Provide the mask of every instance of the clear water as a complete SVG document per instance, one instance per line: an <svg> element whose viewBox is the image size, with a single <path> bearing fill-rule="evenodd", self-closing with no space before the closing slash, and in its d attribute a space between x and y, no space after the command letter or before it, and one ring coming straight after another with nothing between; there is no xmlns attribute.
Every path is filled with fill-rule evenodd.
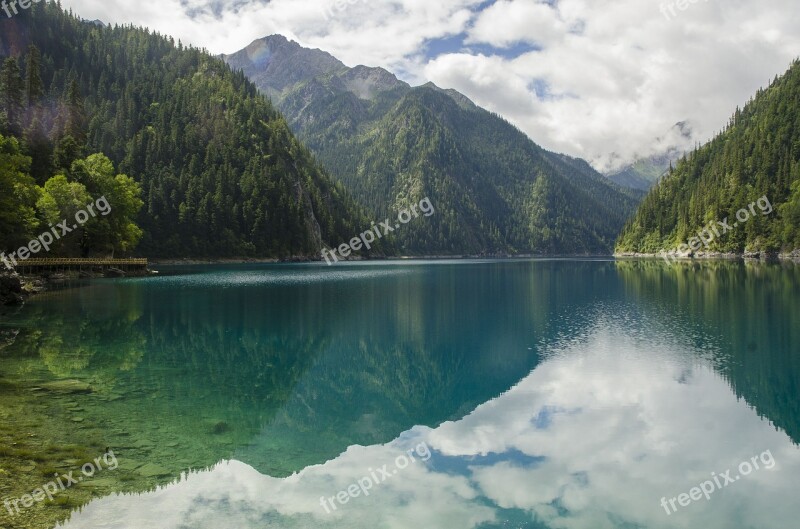
<svg viewBox="0 0 800 529"><path fill-rule="evenodd" d="M36 440L14 439L28 451L1 455L7 484L24 473L30 489L49 480L39 467L66 473L78 459L37 455L68 443L94 456L112 447L120 465L59 494L73 503L43 503L6 521L14 527L117 528L489 528L790 528L800 517L800 267L726 262L672 266L655 262L533 260L360 263L338 266L272 265L165 268L159 278L103 281L34 298L24 309L0 317L0 329L17 337L0 351L0 410L6 440L30 430ZM728 471L735 478L743 461L760 467L685 506L670 500ZM51 384L62 379L90 390L56 391Z"/></svg>

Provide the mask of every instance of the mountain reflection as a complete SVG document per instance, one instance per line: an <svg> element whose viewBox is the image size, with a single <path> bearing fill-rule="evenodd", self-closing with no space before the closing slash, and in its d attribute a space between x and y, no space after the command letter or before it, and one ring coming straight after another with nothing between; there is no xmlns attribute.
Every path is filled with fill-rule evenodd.
<svg viewBox="0 0 800 529"><path fill-rule="evenodd" d="M119 282L97 281L84 288L46 294L1 322L15 338L4 345L0 381L26 397L6 419L11 426L47 412L47 423L79 446L115 448L121 468L93 485L98 498L72 514L65 527L364 527L586 528L653 527L786 528L800 514L788 492L799 485L798 462L800 364L790 344L800 343L799 270L772 266L719 263L667 266L661 262L547 261L366 263L331 268L309 265L192 268L185 274ZM667 517L659 503L770 449L778 464ZM319 503L423 441L434 451L430 462L414 464L373 491L327 514ZM62 384L91 391L61 395L40 390ZM30 439L19 439L23 450L36 451Z"/></svg>
<svg viewBox="0 0 800 529"><path fill-rule="evenodd" d="M72 517L66 528L92 527L133 528L157 524L161 528L250 527L502 527L512 520L517 526L586 529L623 527L736 529L750 527L783 528L792 526L799 513L795 500L800 471L800 452L785 433L776 430L733 394L728 384L706 362L698 362L690 344L664 336L665 322L643 318L639 323L651 332L640 333L618 323L621 314L598 311L582 334L549 347L548 359L508 392L478 407L463 419L447 422L434 429L414 427L387 445L353 446L334 460L307 468L287 478L266 477L240 461L223 462L209 471L188 475L179 483L145 495L123 495L97 500ZM771 470L760 470L705 499L668 516L659 503L663 496L674 497L706 480L712 471L720 473L769 449L778 465ZM434 453L427 463L418 461L375 487L369 497L357 497L327 514L320 505L320 496L331 497L382 465L392 465L396 457L423 441Z"/></svg>

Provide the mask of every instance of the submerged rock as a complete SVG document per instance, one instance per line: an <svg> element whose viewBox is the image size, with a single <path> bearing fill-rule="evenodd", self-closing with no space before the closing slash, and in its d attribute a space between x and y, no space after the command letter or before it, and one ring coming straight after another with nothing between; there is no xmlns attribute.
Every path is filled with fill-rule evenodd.
<svg viewBox="0 0 800 529"><path fill-rule="evenodd" d="M94 478L85 480L81 483L81 487L91 489L112 489L117 486L118 482L114 479L110 478Z"/></svg>
<svg viewBox="0 0 800 529"><path fill-rule="evenodd" d="M42 388L49 391L58 393L75 394L84 394L92 392L92 387L87 383L76 380L58 380L60 381L49 382L41 385Z"/></svg>
<svg viewBox="0 0 800 529"><path fill-rule="evenodd" d="M229 424L225 422L217 422L212 428L211 433L214 435L220 435L228 432L232 429Z"/></svg>
<svg viewBox="0 0 800 529"><path fill-rule="evenodd" d="M165 468L160 466L153 463L148 463L143 466L137 469L136 472L145 477L151 478L158 477L162 477L171 475L171 472Z"/></svg>
<svg viewBox="0 0 800 529"><path fill-rule="evenodd" d="M20 331L17 329L7 329L3 330L0 330L0 350L13 345Z"/></svg>
<svg viewBox="0 0 800 529"><path fill-rule="evenodd" d="M16 305L22 303L24 300L22 296L22 282L19 276L14 272L9 273L5 272L0 273L0 305Z"/></svg>

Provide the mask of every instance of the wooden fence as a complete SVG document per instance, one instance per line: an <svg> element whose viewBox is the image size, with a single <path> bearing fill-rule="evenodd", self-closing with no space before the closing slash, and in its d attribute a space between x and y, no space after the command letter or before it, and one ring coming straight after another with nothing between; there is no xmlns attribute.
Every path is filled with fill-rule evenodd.
<svg viewBox="0 0 800 529"><path fill-rule="evenodd" d="M82 271L84 268L88 270L99 268L117 268L124 271L146 269L149 261L145 258L120 259L100 258L33 258L17 262L16 270L21 273L46 270L50 271L69 270L75 270Z"/></svg>

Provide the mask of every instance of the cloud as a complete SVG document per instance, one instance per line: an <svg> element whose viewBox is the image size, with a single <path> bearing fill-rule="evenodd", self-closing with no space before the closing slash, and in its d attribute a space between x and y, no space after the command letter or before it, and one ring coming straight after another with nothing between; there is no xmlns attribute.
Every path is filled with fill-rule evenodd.
<svg viewBox="0 0 800 529"><path fill-rule="evenodd" d="M644 326L649 332L641 334L612 317L600 315L580 336L571 335L545 353L548 359L506 393L482 405L462 419L445 423L434 429L415 427L387 445L353 446L336 458L284 478L269 477L238 461L222 462L213 469L184 476L179 482L144 494L119 494L91 501L60 527L74 529L102 526L109 529L157 527L161 529L235 527L408 528L449 527L470 528L509 525L507 509L518 509L550 529L593 529L625 526L658 529L728 529L735 526L780 529L793 526L797 518L796 491L800 452L787 435L777 430L732 391L728 383L697 355L696 336L684 338L674 334L674 322L650 321ZM770 450L776 465L771 469L763 468L731 485L668 516L660 505L661 497L673 498L709 479L712 471L720 474ZM328 514L320 507L320 497L330 498L383 465L393 475L375 486L368 497L359 496ZM428 462L418 461L393 474L395 460L424 441L433 454Z"/></svg>
<svg viewBox="0 0 800 529"><path fill-rule="evenodd" d="M502 115L546 148L587 159L600 170L612 170L633 159L658 154L670 147L685 149L706 140L725 125L731 113L775 76L783 73L800 51L800 5L794 0L696 0L679 9L675 0L498 0L490 3L483 0L295 0L247 1L168 0L132 3L121 0L65 0L63 4L88 19L145 25L216 53L229 53L242 48L255 39L278 32L307 46L326 50L349 65L383 66L413 84L431 81L445 88L455 88L486 108ZM463 34L463 48L432 56L426 53L432 43L448 40ZM668 134L677 122L691 123L691 137ZM515 56L506 52L518 43L536 48ZM665 138L673 137L673 145L665 145Z"/></svg>
<svg viewBox="0 0 800 529"><path fill-rule="evenodd" d="M559 11L548 4L530 1L499 0L481 12L471 30L468 42L477 43L485 43L500 47L506 47L516 43L523 42L548 46L552 45L563 39L568 32L568 28L564 20L559 15Z"/></svg>

